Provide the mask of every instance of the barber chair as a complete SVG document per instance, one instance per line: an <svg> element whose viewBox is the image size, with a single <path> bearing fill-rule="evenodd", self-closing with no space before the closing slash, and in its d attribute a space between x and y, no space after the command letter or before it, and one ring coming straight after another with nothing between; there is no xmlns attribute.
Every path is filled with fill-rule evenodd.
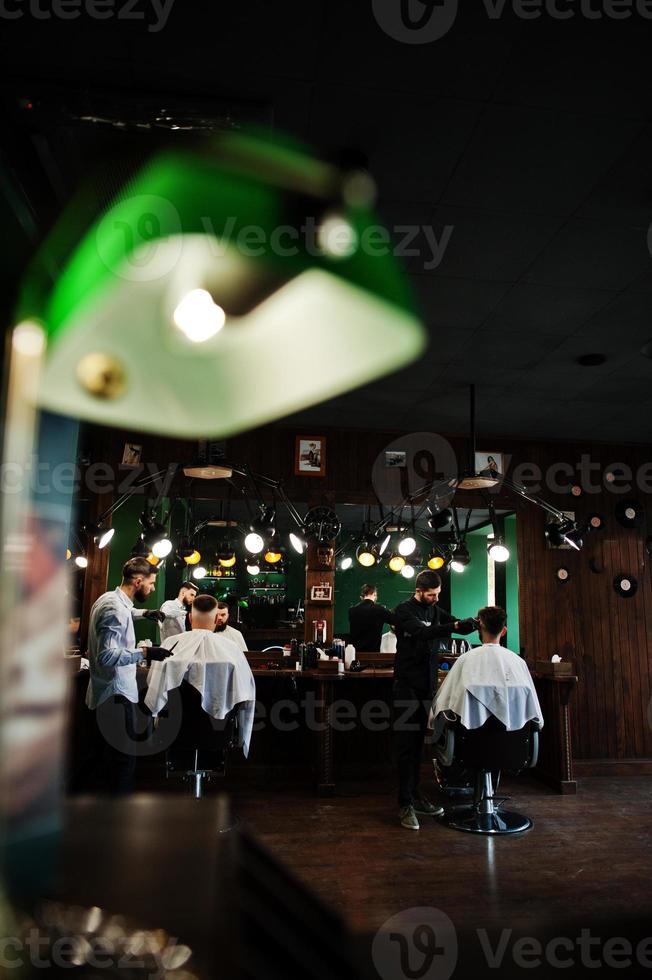
<svg viewBox="0 0 652 980"><path fill-rule="evenodd" d="M475 772L474 802L451 807L440 821L453 829L480 834L496 836L521 833L532 828L532 820L517 813L503 810L501 805L509 799L495 797L502 771L517 773L536 765L538 757L538 723L531 721L518 731L507 731L501 722L492 715L479 729L466 730L458 719L447 723L441 736L433 747L437 762L445 769L454 765Z"/></svg>
<svg viewBox="0 0 652 980"><path fill-rule="evenodd" d="M236 705L223 720L217 720L202 709L200 691L184 680L178 688L169 692L166 711L161 713L158 735L159 740L170 738L170 743L165 752L166 779L179 772L189 784L197 800L204 796L204 783L214 778L225 777L228 751L239 744L239 720L240 706Z"/></svg>

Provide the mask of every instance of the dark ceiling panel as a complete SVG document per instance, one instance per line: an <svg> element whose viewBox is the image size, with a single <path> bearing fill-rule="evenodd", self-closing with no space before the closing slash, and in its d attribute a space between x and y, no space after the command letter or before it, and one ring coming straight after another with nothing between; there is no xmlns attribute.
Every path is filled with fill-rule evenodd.
<svg viewBox="0 0 652 980"><path fill-rule="evenodd" d="M487 110L453 179L442 197L444 203L490 209L525 212L541 215L568 216L581 205L589 192L628 148L642 129L641 123L620 118L607 118L493 104Z"/></svg>
<svg viewBox="0 0 652 980"><path fill-rule="evenodd" d="M644 271L650 262L646 234L636 229L586 220L571 220L560 230L524 277L525 281L552 284L572 285L587 288L624 289Z"/></svg>

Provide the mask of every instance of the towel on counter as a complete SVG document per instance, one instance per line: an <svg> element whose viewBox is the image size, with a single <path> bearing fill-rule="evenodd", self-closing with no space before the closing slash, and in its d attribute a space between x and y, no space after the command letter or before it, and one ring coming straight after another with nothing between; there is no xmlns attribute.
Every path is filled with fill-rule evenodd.
<svg viewBox="0 0 652 980"><path fill-rule="evenodd" d="M200 693L202 708L213 718L221 720L237 705L242 704L242 744L244 756L248 756L255 711L256 693L255 682L247 658L234 642L220 634L204 630L195 630L164 639L162 646L174 652L166 660L152 663L149 671L145 701L153 715L157 715L167 703L169 691L179 687L185 679Z"/></svg>
<svg viewBox="0 0 652 980"><path fill-rule="evenodd" d="M542 728L543 719L538 697L526 662L514 653L497 644L485 644L462 655L453 665L434 698L430 714L430 726L434 729L435 737L439 737L451 712L460 718L462 725L469 730L481 727L492 715L502 722L508 731L521 730L529 720L535 720Z"/></svg>

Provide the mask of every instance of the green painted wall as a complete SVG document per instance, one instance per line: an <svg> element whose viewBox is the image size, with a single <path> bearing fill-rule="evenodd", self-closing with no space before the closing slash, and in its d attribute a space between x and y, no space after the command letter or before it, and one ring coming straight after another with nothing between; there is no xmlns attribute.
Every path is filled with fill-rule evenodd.
<svg viewBox="0 0 652 980"><path fill-rule="evenodd" d="M487 605L488 597L487 552L486 529L476 534L472 533L467 536L466 543L472 560L463 573L451 573L452 614L457 618L462 619L476 616L479 609ZM476 635L471 635L471 642L478 642Z"/></svg>
<svg viewBox="0 0 652 980"><path fill-rule="evenodd" d="M467 535L467 542L472 561L462 574L451 573L452 613L459 618L474 616L481 607L487 605L488 597L487 528ZM510 551L510 558L506 565L506 610L508 618L508 632L507 641L509 648L516 652L520 650L518 587L518 564L515 515L505 519L505 542ZM477 638L474 634L471 641L478 643Z"/></svg>
<svg viewBox="0 0 652 980"><path fill-rule="evenodd" d="M510 557L506 566L506 582L508 625L507 643L509 648L515 652L520 652L519 600L518 556L517 552L516 519L514 515L506 518L505 523L505 542L510 551Z"/></svg>

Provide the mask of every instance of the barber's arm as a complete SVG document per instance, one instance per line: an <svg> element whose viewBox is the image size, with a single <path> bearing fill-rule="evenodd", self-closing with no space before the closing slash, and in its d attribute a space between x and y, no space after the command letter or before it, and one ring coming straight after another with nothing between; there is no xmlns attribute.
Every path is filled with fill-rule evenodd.
<svg viewBox="0 0 652 980"><path fill-rule="evenodd" d="M99 617L95 627L98 641L96 659L99 665L107 667L118 667L130 665L138 662L143 659L143 651L139 649L124 649L124 629L118 616L110 610L105 610Z"/></svg>
<svg viewBox="0 0 652 980"><path fill-rule="evenodd" d="M159 610L151 609L138 609L132 608L131 613L132 617L135 621L143 619L161 624L167 618L165 613Z"/></svg>
<svg viewBox="0 0 652 980"><path fill-rule="evenodd" d="M392 626L396 625L398 621L398 618L395 612L383 606L382 608L384 615L384 622Z"/></svg>
<svg viewBox="0 0 652 980"><path fill-rule="evenodd" d="M449 636L456 631L457 621L447 613L442 610L440 612L440 622L425 623L412 614L397 610L395 614L395 625L400 625L406 633L414 637L425 639L437 639Z"/></svg>

